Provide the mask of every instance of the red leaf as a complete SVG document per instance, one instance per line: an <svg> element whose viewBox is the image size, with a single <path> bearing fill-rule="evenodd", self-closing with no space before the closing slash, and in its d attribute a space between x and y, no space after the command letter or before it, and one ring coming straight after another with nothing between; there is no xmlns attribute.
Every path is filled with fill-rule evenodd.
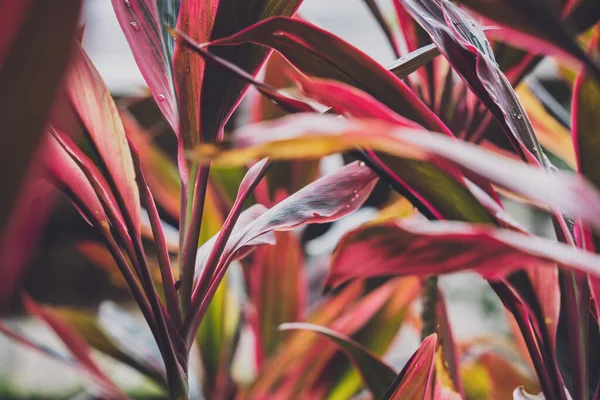
<svg viewBox="0 0 600 400"><path fill-rule="evenodd" d="M35 173L31 172L17 198L17 205L13 210L0 238L0 313L8 310L15 294L20 288L21 281L26 275L28 269L27 261L32 254L42 232L45 221L53 208L55 192L52 187L40 179L37 167Z"/></svg>
<svg viewBox="0 0 600 400"><path fill-rule="evenodd" d="M260 367L263 360L275 351L283 336L276 328L283 323L303 320L306 309L306 297L307 287L302 250L299 240L290 232L275 232L275 244L257 249L252 258L252 264L248 267L247 282L250 301L253 305L256 313L251 324L256 332L257 340L257 363Z"/></svg>
<svg viewBox="0 0 600 400"><path fill-rule="evenodd" d="M561 295L559 284L558 268L555 266L547 268L532 268L527 270L527 274L537 297L541 308L544 314L545 318L546 327L550 336L552 348L556 347L556 336L560 313Z"/></svg>
<svg viewBox="0 0 600 400"><path fill-rule="evenodd" d="M246 42L256 43L276 49L300 70L308 75L335 79L354 86L368 93L398 113L412 119L431 129L450 134L449 130L433 112L400 79L360 51L332 34L303 21L287 18L272 18L256 24L232 36L214 41L210 44L230 46Z"/></svg>
<svg viewBox="0 0 600 400"><path fill-rule="evenodd" d="M92 186L85 175L77 164L69 155L54 136L49 136L44 144L45 152L43 159L43 164L50 177L51 181L71 199L82 215L88 222L92 224L96 221L108 227L109 222L101 203Z"/></svg>
<svg viewBox="0 0 600 400"><path fill-rule="evenodd" d="M324 79L309 79L299 72L294 72L290 70L289 74L293 81L298 85L305 96L331 108L338 113L345 114L360 118L373 118L396 124L400 126L419 129L423 127L413 121L398 114L368 94L352 86L337 81Z"/></svg>
<svg viewBox="0 0 600 400"><path fill-rule="evenodd" d="M177 93L177 100L179 111L179 120L181 141L180 145L187 149L207 140L200 140L204 136L209 135L201 130L201 123L202 114L200 94L204 79L205 61L193 54L192 50L185 46L181 46L176 43L174 58L174 77ZM198 1L184 0L181 5L177 25L178 29L197 42L204 43L209 41L216 14L217 0L202 0Z"/></svg>
<svg viewBox="0 0 600 400"><path fill-rule="evenodd" d="M108 90L97 71L79 44L77 44L71 66L67 77L66 88L71 102L88 131L91 138L115 186L116 191L115 196L121 199L125 208L122 212L128 214L136 231L131 234L139 234L141 225L141 209L138 189L136 184L133 163L124 128L114 102Z"/></svg>
<svg viewBox="0 0 600 400"><path fill-rule="evenodd" d="M202 118L202 134L209 142L221 136L223 127L239 103L248 87L247 83L234 79L231 73L215 65L207 65L204 76L201 98ZM211 41L231 35L269 17L284 16L293 16L303 0L261 0L255 1L219 0L213 29L210 35ZM218 48L208 47L210 51L240 67L251 75L255 75L263 64L270 51L255 45L242 45L229 48Z"/></svg>
<svg viewBox="0 0 600 400"><path fill-rule="evenodd" d="M283 344L285 351L276 352L260 369L258 377L242 398L249 399L272 398L270 391L278 384L282 375L289 369L298 365L297 360L307 356L310 352L318 338L306 332L297 332L290 335ZM339 316L350 308L354 309L357 303L371 302L371 294L361 299L362 294L365 289L365 284L362 280L350 284L334 296L324 298L322 302L316 305L314 311L307 317L307 322L330 327ZM355 314L358 320L368 314L369 310L362 309ZM377 289L375 293L385 290L389 289ZM353 333L345 331L345 335Z"/></svg>
<svg viewBox="0 0 600 400"><path fill-rule="evenodd" d="M395 224L367 225L349 233L341 242L335 253L330 274L327 280L327 286L337 286L350 279L397 275L421 275L442 274L464 270L473 270L492 280L502 279L507 273L522 268L554 268L555 263L589 273L595 276L600 276L600 257L592 253L581 251L566 245L537 237L483 225L475 225L456 222L445 222L399 221Z"/></svg>
<svg viewBox="0 0 600 400"><path fill-rule="evenodd" d="M0 182L2 182L2 195L0 195L0 233L3 234L13 206L28 173L28 167L37 147L57 89L67 66L69 53L76 31L81 4L80 0L60 0L51 2L25 1L3 2L0 18L0 118L4 134L4 142L0 149Z"/></svg>
<svg viewBox="0 0 600 400"><path fill-rule="evenodd" d="M293 87L293 82L290 77L290 70L293 68L285 58L278 53L275 52L271 54L266 62L261 76L264 83L276 89L284 89ZM279 118L287 114L283 109L275 104L267 97L260 95L258 88L254 87L249 90L247 100L250 102L248 119L250 123L254 123Z"/></svg>
<svg viewBox="0 0 600 400"><path fill-rule="evenodd" d="M146 0L111 0L114 10L122 30L128 42L136 63L161 111L176 134L179 134L179 122L171 69L171 55L166 50L166 46L162 32L162 25L157 8L156 1Z"/></svg>
<svg viewBox="0 0 600 400"><path fill-rule="evenodd" d="M69 158L73 161L85 176L87 181L89 182L101 203L106 208L106 212L114 214L115 219L111 219L111 223L118 223L124 231L127 231L125 221L122 214L119 209L117 201L111 189L109 184L102 173L89 157L87 157L67 135L61 132L56 131L51 128L51 134L66 153Z"/></svg>
<svg viewBox="0 0 600 400"><path fill-rule="evenodd" d="M433 392L432 387L435 379L434 358L438 343L437 334L432 334L425 339L399 374L394 382L382 399L388 400L418 399L433 400Z"/></svg>

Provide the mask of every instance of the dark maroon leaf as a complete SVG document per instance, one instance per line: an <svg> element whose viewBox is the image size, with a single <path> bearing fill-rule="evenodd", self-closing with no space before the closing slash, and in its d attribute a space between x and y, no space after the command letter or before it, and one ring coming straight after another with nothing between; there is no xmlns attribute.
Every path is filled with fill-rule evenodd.
<svg viewBox="0 0 600 400"><path fill-rule="evenodd" d="M564 1L544 0L493 0L489 1L467 0L459 0L476 12L513 30L520 40L512 44L518 45L529 42L534 38L538 38L554 47L557 47L589 67L596 69L596 73L600 73L600 69L586 55L575 39L575 34L579 34L592 24L583 24L579 27L572 24L565 26L561 20L561 15L569 19L571 13L577 11L583 4L573 7L569 10L562 10ZM599 8L588 7L589 15L595 15L596 20L600 14Z"/></svg>
<svg viewBox="0 0 600 400"><path fill-rule="evenodd" d="M401 115L414 120L433 130L451 134L448 129L441 121L416 95L410 88L396 76L360 51L332 34L303 21L286 18L273 18L254 25L234 35L212 42L213 45L222 45L231 46L246 42L251 42L274 48L287 58L290 62L307 75L338 80L356 87L368 93Z"/></svg>
<svg viewBox="0 0 600 400"><path fill-rule="evenodd" d="M443 0L426 1L422 0L402 0L404 6L413 17L429 34L440 50L463 80L491 112L503 127L517 152L523 153L522 144L530 152L544 165L545 161L529 120L510 83L499 68L495 61L493 52L483 31L471 16L447 1Z"/></svg>
<svg viewBox="0 0 600 400"><path fill-rule="evenodd" d="M28 270L27 264L43 231L43 226L53 207L56 193L50 185L40 179L38 169L29 176L21 189L17 199L17 205L13 210L0 238L0 313L8 310Z"/></svg>
<svg viewBox="0 0 600 400"><path fill-rule="evenodd" d="M299 100L297 100L281 93L277 90L264 83L257 80L251 75L236 65L208 51L190 37L184 33L179 31L173 31L174 35L188 47L204 59L219 66L225 70L233 74L237 78L242 81L252 85L262 94L269 99L277 104L286 111L290 113L301 112L308 112L315 111L313 107Z"/></svg>
<svg viewBox="0 0 600 400"><path fill-rule="evenodd" d="M205 70L202 91L200 99L203 112L202 125L203 135L210 141L217 137L241 99L248 87L247 83L234 79L234 75L218 66L214 65L207 65ZM229 36L267 18L281 16L293 16L303 0L265 0L253 1L219 0L213 27L210 37L211 41ZM218 48L208 47L210 51L240 67L252 75L256 74L269 53L267 49L251 44L246 44L227 48Z"/></svg>
<svg viewBox="0 0 600 400"><path fill-rule="evenodd" d="M2 122L3 144L0 148L0 182L2 182L2 194L0 198L0 234L2 234L27 173L30 162L38 144L56 92L68 63L68 56L76 31L81 4L80 0L59 0L50 2L28 1L4 2L0 16L0 118Z"/></svg>

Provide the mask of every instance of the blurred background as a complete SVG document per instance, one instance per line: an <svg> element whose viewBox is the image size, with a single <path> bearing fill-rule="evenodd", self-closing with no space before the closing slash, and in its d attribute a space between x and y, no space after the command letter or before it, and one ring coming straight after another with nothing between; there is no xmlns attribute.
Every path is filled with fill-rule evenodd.
<svg viewBox="0 0 600 400"><path fill-rule="evenodd" d="M83 305L93 310L103 301L109 299L128 308L129 293L114 284L109 275L74 248L73 242L92 237L92 233L71 205L63 199L59 199L53 216L47 225L40 245L31 260L33 265L24 287L38 302L56 305ZM108 0L86 0L83 18L85 24L84 47L114 95L122 98L146 94L145 82L139 72ZM0 398L66 398L84 385L81 376L71 369L38 353L19 346L0 335ZM362 0L305 0L300 11L302 17L342 37L384 65L392 64L394 57L375 20ZM458 338L482 335L489 331L503 329L501 307L494 295L483 281L473 274L459 274L441 278L441 284L449 302L451 321ZM309 256L330 252L343 232L363 222L372 215L368 208L330 227L311 227L303 235ZM103 363L117 383L138 390L143 398L156 395L144 379L132 370L105 359ZM40 323L22 316L19 310L15 309L9 323L22 329L42 343L60 347L60 342ZM413 332L401 332L386 359L391 360L403 360L415 350L419 337ZM536 215L513 205L510 210L514 217L538 234L546 232L548 227L536 225ZM535 75L552 89L552 65L546 63L536 70ZM151 104L139 108L140 114L156 112ZM335 157L324 162L324 167L338 162ZM243 361L238 367L240 375L245 373Z"/></svg>

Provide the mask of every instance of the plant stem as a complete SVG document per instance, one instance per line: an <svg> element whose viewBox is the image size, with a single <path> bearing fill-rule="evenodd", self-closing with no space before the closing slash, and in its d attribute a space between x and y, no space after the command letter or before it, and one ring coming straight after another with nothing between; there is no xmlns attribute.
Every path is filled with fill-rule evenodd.
<svg viewBox="0 0 600 400"><path fill-rule="evenodd" d="M192 204L190 219L185 228L185 239L181 250L180 273L181 286L179 292L179 299L181 310L185 316L190 306L193 288L194 271L204 207L209 175L210 166L199 165L195 177L193 191L187 201ZM186 210L181 211L186 213Z"/></svg>
<svg viewBox="0 0 600 400"><path fill-rule="evenodd" d="M559 279L561 292L565 308L565 313L567 321L567 331L570 366L573 370L573 375L572 387L574 398L578 398L587 399L587 360L586 356L587 340L587 325L583 318L588 316L589 312L589 308L583 310L581 306L581 298L578 288L578 280L583 282L587 287L587 283L585 279L578 279L576 273L572 271L563 271L559 270ZM558 241L567 244L571 246L575 246L572 233L563 217L559 212L555 212L552 219ZM586 294L589 302L589 292Z"/></svg>
<svg viewBox="0 0 600 400"><path fill-rule="evenodd" d="M230 212L227 217L210 253L193 296L191 307L185 318L180 331L181 335L189 346L193 340L203 315L200 311L207 297L207 289L210 294L211 285L215 280L214 274L218 272L219 262L224 249L236 223L243 209L243 205L270 168L271 162L267 161L257 175L244 192L238 194ZM217 281L220 282L220 277L216 276ZM209 293L210 300L212 297Z"/></svg>
<svg viewBox="0 0 600 400"><path fill-rule="evenodd" d="M137 150L130 141L136 174L140 191L140 196L148 214L156 247L158 260L161 276L166 302L168 313L176 326L181 325L181 314L173 277L171 264L159 214L151 192L148 186L140 164Z"/></svg>
<svg viewBox="0 0 600 400"><path fill-rule="evenodd" d="M174 385L180 387L187 392L187 358L178 358L173 344L181 344L181 339L173 328L170 333L165 317L167 313L157 293L144 250L138 228L134 223L132 217L126 210L125 202L109 174L108 184L114 197L118 209L122 214L125 226L118 223L114 225L132 263L136 268L141 285L145 292L154 318L156 329L155 337L165 364L167 372L167 379L170 387ZM107 212L117 220L109 203L104 205ZM187 353L187 348L178 347L178 351ZM97 192L102 199L103 191ZM89 182L95 184L95 179Z"/></svg>
<svg viewBox="0 0 600 400"><path fill-rule="evenodd" d="M438 293L438 276L430 276L424 280L422 289L423 295L423 306L421 314L422 322L421 340L425 340L428 336L437 331L438 323L437 313Z"/></svg>
<svg viewBox="0 0 600 400"><path fill-rule="evenodd" d="M534 326L528 312L525 304L513 288L505 282L489 282L492 288L503 302L504 306L510 311L515 318L521 332L539 380L541 388L547 400L565 400L565 393L561 382L551 379L550 374L555 369L546 365L544 361L539 343L541 338L536 335Z"/></svg>

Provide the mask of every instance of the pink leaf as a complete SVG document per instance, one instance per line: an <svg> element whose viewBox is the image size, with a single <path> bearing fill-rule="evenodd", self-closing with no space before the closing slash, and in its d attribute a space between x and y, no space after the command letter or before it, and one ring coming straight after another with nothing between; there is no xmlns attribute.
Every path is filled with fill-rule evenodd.
<svg viewBox="0 0 600 400"><path fill-rule="evenodd" d="M139 234L141 226L141 211L139 194L136 182L132 158L123 125L115 104L108 90L97 71L79 44L77 44L75 49L71 67L67 77L66 88L70 101L87 129L92 140L115 186L117 196L122 200L124 207L123 213L127 213L133 224L135 231L131 234Z"/></svg>

